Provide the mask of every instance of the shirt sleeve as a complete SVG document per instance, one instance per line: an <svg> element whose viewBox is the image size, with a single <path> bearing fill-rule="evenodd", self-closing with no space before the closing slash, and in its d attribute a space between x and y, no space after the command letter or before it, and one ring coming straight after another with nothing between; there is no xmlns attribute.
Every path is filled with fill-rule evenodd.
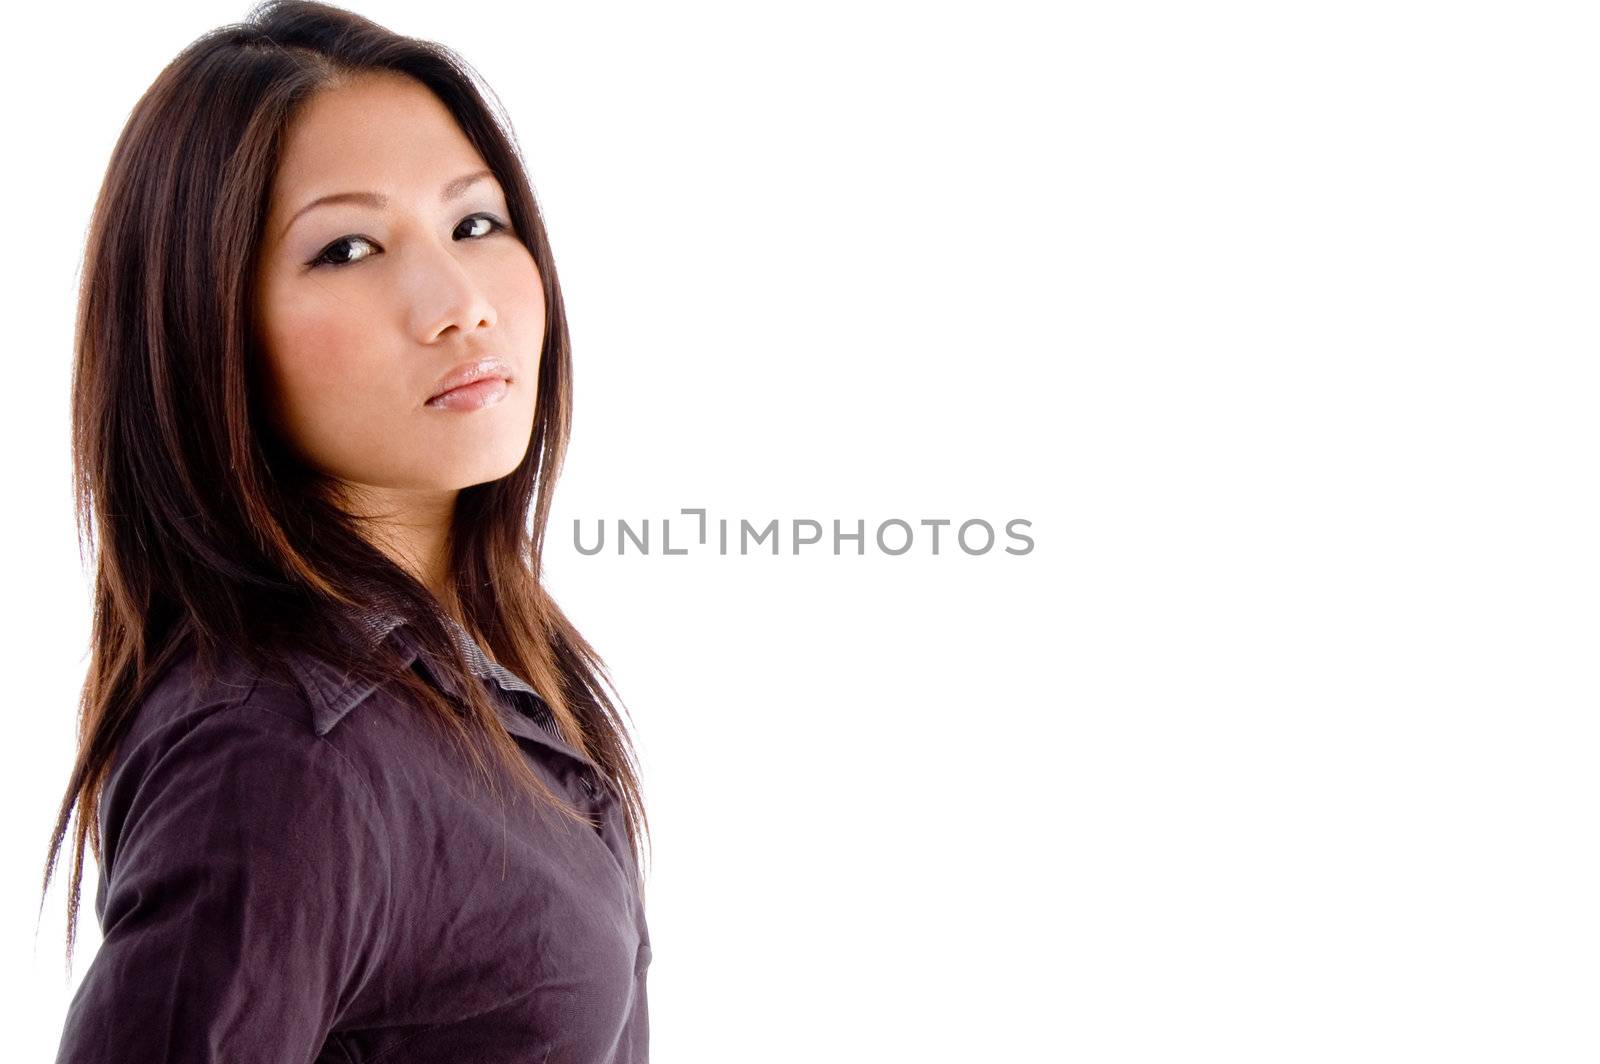
<svg viewBox="0 0 1600 1064"><path fill-rule="evenodd" d="M387 934L391 884L388 837L369 785L339 750L300 723L247 701L212 713L155 753L142 746L133 767L112 775L106 793L116 821L109 824L101 922L104 938L69 1006L57 1064L196 1064L313 1063L342 1014L380 965Z"/></svg>

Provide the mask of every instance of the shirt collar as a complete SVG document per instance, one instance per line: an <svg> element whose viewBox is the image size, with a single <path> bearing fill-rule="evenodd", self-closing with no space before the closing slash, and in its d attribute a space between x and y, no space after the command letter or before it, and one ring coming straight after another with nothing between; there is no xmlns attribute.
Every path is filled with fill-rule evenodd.
<svg viewBox="0 0 1600 1064"><path fill-rule="evenodd" d="M474 638L455 619L447 616L448 627L474 675L493 682L504 692L514 693L511 701L521 700L521 705L547 723L542 727L526 713L506 708L503 700L495 700L502 720L510 732L554 748L590 766L594 762L575 750L555 733L547 704L532 686L488 657ZM290 666L310 702L314 730L323 737L347 715L371 696L378 687L375 683L352 677L315 654L299 653L291 655ZM380 608L366 608L353 614L365 648L372 649L393 636L402 652L403 664L409 667L421 657L429 673L443 690L460 699L463 695L445 670L434 668L411 636L403 616Z"/></svg>
<svg viewBox="0 0 1600 1064"><path fill-rule="evenodd" d="M376 689L376 683L351 676L316 653L298 650L289 656L289 666L303 689L311 706L313 727L319 736L325 735L357 706L366 700ZM370 650L403 625L402 616L380 609L364 609L353 616L360 633L363 649ZM407 639L404 643L405 665L410 666L419 656L416 645Z"/></svg>

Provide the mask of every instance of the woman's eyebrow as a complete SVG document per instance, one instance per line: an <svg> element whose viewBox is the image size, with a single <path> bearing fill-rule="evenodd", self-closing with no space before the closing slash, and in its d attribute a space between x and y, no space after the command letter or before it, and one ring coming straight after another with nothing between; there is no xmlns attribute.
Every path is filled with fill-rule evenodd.
<svg viewBox="0 0 1600 1064"><path fill-rule="evenodd" d="M319 206L343 203L353 203L378 209L386 208L389 198L373 191L334 193L317 198L299 209L288 221L280 232L280 239L302 215ZM440 202L444 203L463 195L470 186L483 179L493 177L493 171L484 169L450 180L442 189Z"/></svg>

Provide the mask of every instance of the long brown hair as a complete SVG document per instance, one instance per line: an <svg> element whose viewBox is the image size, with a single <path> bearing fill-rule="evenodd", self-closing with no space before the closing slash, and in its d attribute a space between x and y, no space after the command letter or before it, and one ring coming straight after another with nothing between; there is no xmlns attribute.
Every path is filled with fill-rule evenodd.
<svg viewBox="0 0 1600 1064"><path fill-rule="evenodd" d="M100 792L120 740L163 669L191 647L203 675L210 675L226 649L280 675L290 649L306 645L353 676L397 684L444 727L494 787L488 761L497 759L529 793L576 820L584 816L544 785L504 728L452 636L449 619L428 589L370 542L328 478L300 463L267 427L251 296L270 192L287 126L309 96L368 71L394 71L418 80L442 101L505 189L512 228L531 252L542 281L547 320L537 379L537 409L526 457L509 476L459 491L448 545L454 594L464 625L494 657L541 692L566 740L595 761L619 796L636 860L648 830L633 751L605 665L541 584L543 536L570 428L572 393L569 335L551 248L509 121L488 106L471 65L442 45L397 34L351 12L308 0L268 0L242 21L202 35L166 66L134 108L113 151L92 215L80 282L71 406L74 489L80 546L87 540L95 578L90 661L79 704L78 751L49 848L42 891L47 892L69 825L75 824L66 945L71 968L86 843L101 862ZM454 704L415 673L350 641L352 609L398 612L467 698Z"/></svg>

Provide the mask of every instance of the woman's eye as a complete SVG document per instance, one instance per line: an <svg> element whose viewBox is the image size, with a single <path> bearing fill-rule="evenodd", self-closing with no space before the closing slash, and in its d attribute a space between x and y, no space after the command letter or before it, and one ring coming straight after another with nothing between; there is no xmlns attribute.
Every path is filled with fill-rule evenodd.
<svg viewBox="0 0 1600 1064"><path fill-rule="evenodd" d="M363 244L374 246L367 238L357 236L343 237L327 246L309 265L315 267L325 264L334 266L345 265L357 261L361 258L347 258L340 254L340 249L350 245Z"/></svg>
<svg viewBox="0 0 1600 1064"><path fill-rule="evenodd" d="M328 245L308 265L314 268L322 265L337 266L351 265L364 259L370 255L359 255L352 257L342 249L358 245L365 245L371 248L378 248L376 242L367 237L351 235L339 239ZM508 227L495 216L485 213L470 214L457 228L457 233L461 232L463 226L476 227L477 232L470 234L473 239L480 239Z"/></svg>
<svg viewBox="0 0 1600 1064"><path fill-rule="evenodd" d="M488 214L481 213L468 216L462 224L480 222L486 223L486 227L479 232L478 236L486 236L505 227L499 220Z"/></svg>

